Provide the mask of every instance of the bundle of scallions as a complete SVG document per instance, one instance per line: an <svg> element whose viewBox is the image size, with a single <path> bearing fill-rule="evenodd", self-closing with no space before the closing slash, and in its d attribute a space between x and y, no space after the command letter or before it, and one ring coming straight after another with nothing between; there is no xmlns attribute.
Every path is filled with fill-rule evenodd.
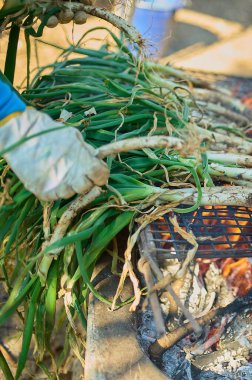
<svg viewBox="0 0 252 380"><path fill-rule="evenodd" d="M78 128L87 142L102 152L110 169L109 183L102 189L96 187L86 196L76 196L69 200L60 200L53 203L42 203L27 191L2 158L0 162L1 184L0 224L1 258L0 263L1 281L8 295L8 300L0 308L0 323L4 324L16 311L24 324L22 349L18 360L15 379L19 379L25 367L30 344L33 334L36 341L34 355L37 364L49 379L57 377L68 357L70 348L80 359L83 355L83 339L78 329L86 329L87 307L87 297L90 291L103 302L112 303L96 291L91 281L94 266L102 254L108 252L117 260L117 234L126 227L131 234L135 219L143 226L166 212L185 213L196 209L201 205L235 205L252 206L252 140L245 136L250 123L242 113L243 107L239 101L232 98L228 93L170 66L163 66L133 55L124 43L111 33L117 45L117 51L110 51L106 46L97 51L74 46L62 52L60 59L49 67L41 69L23 95L30 104L47 113L55 119L64 118L67 126ZM54 333L63 326L65 333L64 349L58 357L54 356L51 349ZM5 357L0 353L0 365L7 379L14 379ZM178 143L165 148L159 143L164 135ZM129 252L134 239L130 239L126 258L129 274L133 276ZM64 300L62 310L56 312L60 299ZM101 147L116 142L113 149ZM75 53L75 58L69 58L69 53ZM221 186L221 182L232 186ZM51 362L48 366L48 356Z"/></svg>

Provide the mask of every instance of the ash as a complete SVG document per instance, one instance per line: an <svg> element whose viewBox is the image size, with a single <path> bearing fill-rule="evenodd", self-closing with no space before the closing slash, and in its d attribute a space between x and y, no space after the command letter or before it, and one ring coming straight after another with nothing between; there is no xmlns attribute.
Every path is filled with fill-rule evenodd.
<svg viewBox="0 0 252 380"><path fill-rule="evenodd" d="M181 340L171 348L166 351L159 362L155 363L171 380L252 380L252 365L242 356L237 355L237 352L232 351L234 341L230 342L226 342L227 347L219 352L218 351L210 352L198 356L193 360L188 353L192 344L191 340L192 336ZM138 313L138 339L143 350L147 355L149 346L157 339L155 326L152 310L148 307L143 311ZM240 323L243 316L239 317L235 324ZM235 345L240 343L236 341Z"/></svg>
<svg viewBox="0 0 252 380"><path fill-rule="evenodd" d="M252 366L249 362L252 354L252 320L251 309L245 310L239 314L232 313L215 321L212 325L205 326L204 331L200 337L196 337L192 334L176 343L161 356L156 364L163 373L173 380L252 380ZM174 287L181 300L195 317L203 315L217 305L222 307L231 303L234 299L232 292L228 288L219 270L214 263L211 263L203 282L198 263L190 266L182 282L174 282ZM145 307L138 314L138 337L141 346L148 356L148 347L158 338L152 310L144 302ZM168 332L176 329L183 323L184 318L180 310L175 308L166 292L159 293L160 305ZM223 324L223 330L216 344L205 346L209 339L211 329L220 329ZM165 275L173 272L177 263L173 260L166 264L163 270Z"/></svg>
<svg viewBox="0 0 252 380"><path fill-rule="evenodd" d="M152 311L149 306L148 308L147 306L146 310L138 314L138 322L137 337L140 343L140 345L147 354L148 350L148 349L151 343L155 343L154 342L157 338L155 324Z"/></svg>

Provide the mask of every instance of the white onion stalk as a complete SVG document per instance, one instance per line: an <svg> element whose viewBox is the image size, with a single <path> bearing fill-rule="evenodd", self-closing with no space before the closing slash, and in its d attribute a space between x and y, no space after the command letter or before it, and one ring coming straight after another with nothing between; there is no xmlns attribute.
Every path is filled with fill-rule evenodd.
<svg viewBox="0 0 252 380"><path fill-rule="evenodd" d="M219 153L208 151L206 152L208 159L208 160L217 162L225 164L233 164L239 166L245 167L252 168L252 157L248 155L231 154L227 153Z"/></svg>
<svg viewBox="0 0 252 380"><path fill-rule="evenodd" d="M83 11L88 14L102 19L108 22L127 34L131 41L138 44L139 46L143 46L143 40L141 36L133 26L129 24L122 18L112 13L105 9L90 5L85 5L81 3L73 2L67 2L63 5L74 12L79 11Z"/></svg>
<svg viewBox="0 0 252 380"><path fill-rule="evenodd" d="M245 186L215 186L217 187L202 188L202 198L200 204L202 206L207 206L205 205L214 206L220 205L227 206L237 206L252 207L252 189ZM198 194L197 189L191 189L167 190L156 188L156 194L160 194L157 200L162 203L166 202L175 201L190 205L191 204L195 204Z"/></svg>
<svg viewBox="0 0 252 380"><path fill-rule="evenodd" d="M167 77L163 78L158 75L156 71L164 70L163 65L160 65L146 61L145 66L147 68L146 75L151 82L157 86L172 91L179 87L181 89L189 90L188 85L189 79L194 85L198 84L196 78L191 78L186 74L176 69L171 66L165 66L165 74L169 74L170 80ZM240 112L243 112L245 108L241 101L225 94L220 91L214 91L209 89L201 88L193 88L192 93L196 99L196 101L205 101L214 103L219 103L224 105L228 105L236 109ZM172 79L172 76L179 76L180 80L184 80L184 83L177 82ZM187 101L193 103L189 96ZM171 98L173 95L171 92L170 94Z"/></svg>
<svg viewBox="0 0 252 380"><path fill-rule="evenodd" d="M97 157L101 158L105 158L107 156L124 152L127 152L131 150L137 150L147 148L152 148L152 149L164 147L165 148L171 148L179 150L183 148L183 141L180 139L175 137L161 136L151 136L147 137L143 137L127 139L119 141L105 145L97 150Z"/></svg>
<svg viewBox="0 0 252 380"><path fill-rule="evenodd" d="M195 127L199 134L201 138L205 138L208 139L214 143L220 143L225 145L228 147L233 148L238 152L240 152L244 154L252 154L252 143L241 138L237 136L233 137L216 132L197 126Z"/></svg>
<svg viewBox="0 0 252 380"><path fill-rule="evenodd" d="M50 245L59 240L63 238L67 230L74 219L83 209L100 195L102 191L102 189L96 186L86 194L80 196L73 201L69 207L63 214L60 219L52 235L50 241L46 245L46 246ZM39 265L38 270L38 274L40 278L42 284L46 283L47 274L51 264L55 256L59 254L63 249L63 247L61 248L55 249L50 252L50 254L45 255ZM46 248L45 246L42 248Z"/></svg>
<svg viewBox="0 0 252 380"><path fill-rule="evenodd" d="M209 174L212 175L220 177L227 176L225 177L230 177L236 179L250 181L252 181L252 169L246 168L241 168L225 166L220 164L214 163L210 163L212 164L208 165Z"/></svg>

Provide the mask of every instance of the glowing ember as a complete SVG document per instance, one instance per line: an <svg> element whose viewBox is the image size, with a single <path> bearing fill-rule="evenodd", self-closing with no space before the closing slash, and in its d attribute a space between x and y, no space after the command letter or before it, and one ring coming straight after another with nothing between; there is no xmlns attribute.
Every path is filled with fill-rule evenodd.
<svg viewBox="0 0 252 380"><path fill-rule="evenodd" d="M247 95L243 98L242 99L243 104L247 106L245 107L252 109L252 93L251 93Z"/></svg>
<svg viewBox="0 0 252 380"><path fill-rule="evenodd" d="M223 276L226 278L228 285L232 287L235 293L240 296L246 294L252 286L252 265L250 261L246 258L239 259L241 260L235 259L231 259L221 260L220 265L222 272Z"/></svg>

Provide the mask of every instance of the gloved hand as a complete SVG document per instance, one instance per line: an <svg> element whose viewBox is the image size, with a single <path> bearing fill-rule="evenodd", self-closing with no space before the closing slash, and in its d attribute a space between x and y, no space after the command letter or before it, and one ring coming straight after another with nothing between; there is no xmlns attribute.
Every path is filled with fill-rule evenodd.
<svg viewBox="0 0 252 380"><path fill-rule="evenodd" d="M24 186L42 200L55 200L59 198L68 198L77 193L84 193L90 190L93 185L104 185L108 179L109 171L105 162L95 157L95 149L84 141L79 131L71 127L66 127L62 129L40 135L27 141L4 155L5 159L21 181L23 182ZM20 101L15 93L11 91L7 85L0 82L0 128L0 150L7 148L21 139L43 131L65 126L64 124L54 121L47 115L34 109L28 108ZM7 109L11 109L11 113L5 114Z"/></svg>

